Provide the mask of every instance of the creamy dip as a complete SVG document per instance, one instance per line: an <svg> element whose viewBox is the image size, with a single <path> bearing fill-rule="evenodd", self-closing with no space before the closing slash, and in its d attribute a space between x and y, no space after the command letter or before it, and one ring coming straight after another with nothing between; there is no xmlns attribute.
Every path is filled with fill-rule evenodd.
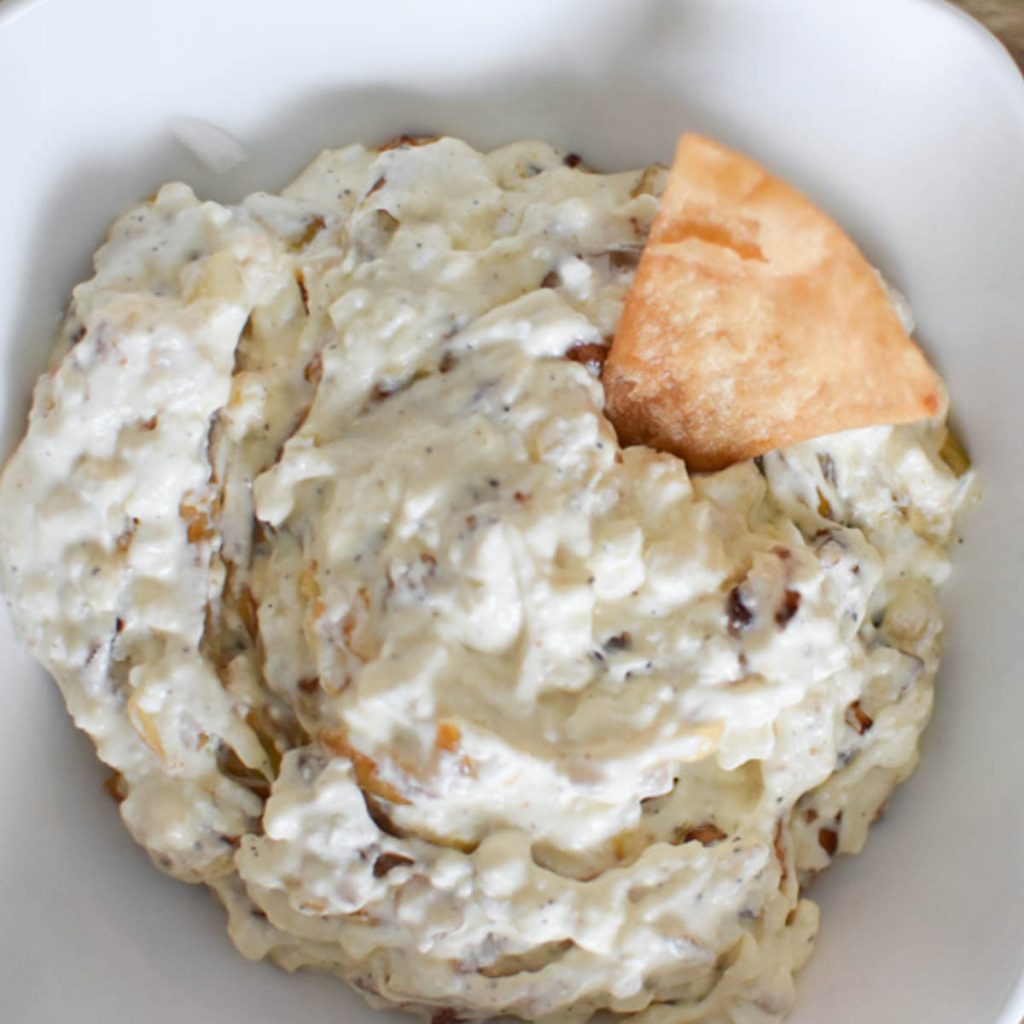
<svg viewBox="0 0 1024 1024"><path fill-rule="evenodd" d="M599 175L540 142L518 143L487 154L447 139L325 152L282 195L254 194L235 207L200 201L179 183L119 219L96 259L96 277L78 287L54 362L37 384L28 432L0 482L0 546L4 585L20 634L58 681L73 717L111 767L126 826L166 872L211 886L227 907L232 938L245 955L337 971L375 1001L455 1020L506 1014L553 1021L579 1021L602 1009L654 1021L755 1023L781 1020L793 1002L793 974L809 953L818 915L799 887L840 851L856 852L893 786L910 774L931 704L940 624L934 589L946 576L954 516L971 482L944 463L942 423L835 434L693 479L679 459L643 448L621 449L605 416L598 370L658 203L662 171Z"/></svg>

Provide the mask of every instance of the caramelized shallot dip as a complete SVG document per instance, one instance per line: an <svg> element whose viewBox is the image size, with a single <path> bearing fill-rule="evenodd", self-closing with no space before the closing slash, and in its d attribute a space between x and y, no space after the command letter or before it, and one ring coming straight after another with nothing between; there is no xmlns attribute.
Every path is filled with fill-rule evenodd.
<svg viewBox="0 0 1024 1024"><path fill-rule="evenodd" d="M677 457L620 445L604 414L598 371L664 185L661 170L599 175L544 144L524 141L487 154L445 139L325 152L282 195L254 194L235 207L200 201L186 185L172 184L118 221L74 298L51 369L38 381L28 431L0 483L2 579L20 635L59 683L71 713L110 767L125 824L165 872L212 887L227 908L231 937L246 956L339 973L373 1001L454 1020L505 1014L562 1024L608 1010L651 1023L780 1021L794 1002L793 974L809 956L818 913L800 887L839 852L856 853L891 789L912 771L931 702L941 623L934 590L946 578L955 515L972 483L939 422L867 429L822 438L694 478Z"/></svg>

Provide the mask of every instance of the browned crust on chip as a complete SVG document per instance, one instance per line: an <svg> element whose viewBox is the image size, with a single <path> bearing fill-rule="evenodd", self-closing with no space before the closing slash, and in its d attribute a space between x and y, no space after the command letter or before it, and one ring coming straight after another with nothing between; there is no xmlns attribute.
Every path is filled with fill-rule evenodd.
<svg viewBox="0 0 1024 1024"><path fill-rule="evenodd" d="M947 400L941 381L905 331L875 271L839 227L796 190L749 158L692 133L681 138L661 204L603 371L607 412L623 444L644 444L680 455L692 470L714 470L801 440L857 427L910 422L943 414Z"/></svg>

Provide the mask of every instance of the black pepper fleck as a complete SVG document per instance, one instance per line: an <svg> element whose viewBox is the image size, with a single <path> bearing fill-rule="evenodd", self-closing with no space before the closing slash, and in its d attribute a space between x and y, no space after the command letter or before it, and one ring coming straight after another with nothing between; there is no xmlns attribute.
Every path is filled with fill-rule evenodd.
<svg viewBox="0 0 1024 1024"><path fill-rule="evenodd" d="M631 635L628 631L624 631L607 639L603 645L603 650L607 653L629 650L632 645L632 640Z"/></svg>

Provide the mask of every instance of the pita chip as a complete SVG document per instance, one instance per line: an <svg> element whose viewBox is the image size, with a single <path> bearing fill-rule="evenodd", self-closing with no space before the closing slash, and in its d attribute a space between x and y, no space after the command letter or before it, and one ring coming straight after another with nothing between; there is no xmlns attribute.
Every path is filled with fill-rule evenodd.
<svg viewBox="0 0 1024 1024"><path fill-rule="evenodd" d="M680 455L692 471L715 470L789 444L838 431L874 425L905 423L944 414L947 402L942 382L904 329L876 272L841 229L800 193L749 158L696 134L681 138L660 207L604 367L606 410L623 444L643 444Z"/></svg>

